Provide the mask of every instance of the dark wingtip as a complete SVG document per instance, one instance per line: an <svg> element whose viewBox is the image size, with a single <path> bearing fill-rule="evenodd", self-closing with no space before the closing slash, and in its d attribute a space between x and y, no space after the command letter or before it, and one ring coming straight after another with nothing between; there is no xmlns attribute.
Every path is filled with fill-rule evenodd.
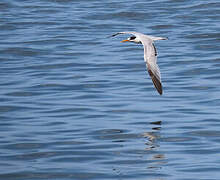
<svg viewBox="0 0 220 180"><path fill-rule="evenodd" d="M158 84L157 86L154 82L155 87L160 95L164 94L163 93L161 82L158 88Z"/></svg>
<svg viewBox="0 0 220 180"><path fill-rule="evenodd" d="M111 35L107 36L107 38L110 38L115 36L119 34L118 33Z"/></svg>
<svg viewBox="0 0 220 180"><path fill-rule="evenodd" d="M116 33L112 35L110 36L113 37L119 34L120 33Z"/></svg>
<svg viewBox="0 0 220 180"><path fill-rule="evenodd" d="M119 32L117 33L116 33L108 37L113 37L123 33Z"/></svg>
<svg viewBox="0 0 220 180"><path fill-rule="evenodd" d="M152 79L152 81L156 89L161 96L163 94L162 85L160 81L160 80L157 79L155 75L154 75L150 69L148 69L148 72L150 76Z"/></svg>

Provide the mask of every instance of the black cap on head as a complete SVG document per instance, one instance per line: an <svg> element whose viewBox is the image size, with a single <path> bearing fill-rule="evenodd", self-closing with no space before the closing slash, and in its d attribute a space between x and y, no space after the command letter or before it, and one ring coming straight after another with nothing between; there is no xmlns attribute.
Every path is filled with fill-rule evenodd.
<svg viewBox="0 0 220 180"><path fill-rule="evenodd" d="M137 37L133 36L132 36L128 39L131 40L133 40Z"/></svg>

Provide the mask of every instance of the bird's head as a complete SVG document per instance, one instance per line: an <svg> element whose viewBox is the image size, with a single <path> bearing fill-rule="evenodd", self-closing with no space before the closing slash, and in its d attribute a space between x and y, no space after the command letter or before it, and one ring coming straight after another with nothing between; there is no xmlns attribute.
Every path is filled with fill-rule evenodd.
<svg viewBox="0 0 220 180"><path fill-rule="evenodd" d="M129 37L129 38L122 41L120 42L128 42L141 43L141 42L136 36L133 36Z"/></svg>

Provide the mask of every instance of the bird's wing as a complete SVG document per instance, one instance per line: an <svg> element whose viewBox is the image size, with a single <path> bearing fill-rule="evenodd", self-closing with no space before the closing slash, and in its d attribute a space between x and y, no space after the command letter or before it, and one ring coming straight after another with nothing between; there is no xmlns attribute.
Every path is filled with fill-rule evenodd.
<svg viewBox="0 0 220 180"><path fill-rule="evenodd" d="M154 85L160 95L162 95L162 85L161 81L160 70L157 64L157 54L156 49L153 43L153 41L148 39L149 38L141 37L141 40L144 47L144 59L146 63L147 69L149 74L152 79Z"/></svg>
<svg viewBox="0 0 220 180"><path fill-rule="evenodd" d="M154 66L150 65L152 64L147 63L147 66L148 72L150 76L155 87L160 95L162 95L162 84L160 78L160 72L159 68L157 64Z"/></svg>
<svg viewBox="0 0 220 180"><path fill-rule="evenodd" d="M138 32L132 31L126 31L124 32L119 32L112 35L110 36L112 37L116 36L120 34L131 34L135 36L139 36L144 34Z"/></svg>

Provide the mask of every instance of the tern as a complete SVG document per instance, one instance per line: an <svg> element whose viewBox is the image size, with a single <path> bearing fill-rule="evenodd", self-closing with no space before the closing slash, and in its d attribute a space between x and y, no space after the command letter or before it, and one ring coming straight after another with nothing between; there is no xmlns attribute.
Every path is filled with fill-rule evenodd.
<svg viewBox="0 0 220 180"><path fill-rule="evenodd" d="M156 48L154 44L154 41L159 40L166 40L169 38L162 37L158 37L147 35L137 32L131 32L128 31L124 32L119 32L112 35L112 37L113 37L120 34L131 34L132 36L120 42L133 42L138 44L142 44L144 48L144 61L145 59L147 69L150 76L155 87L160 95L163 93L161 79L160 70L157 64L157 52Z"/></svg>

